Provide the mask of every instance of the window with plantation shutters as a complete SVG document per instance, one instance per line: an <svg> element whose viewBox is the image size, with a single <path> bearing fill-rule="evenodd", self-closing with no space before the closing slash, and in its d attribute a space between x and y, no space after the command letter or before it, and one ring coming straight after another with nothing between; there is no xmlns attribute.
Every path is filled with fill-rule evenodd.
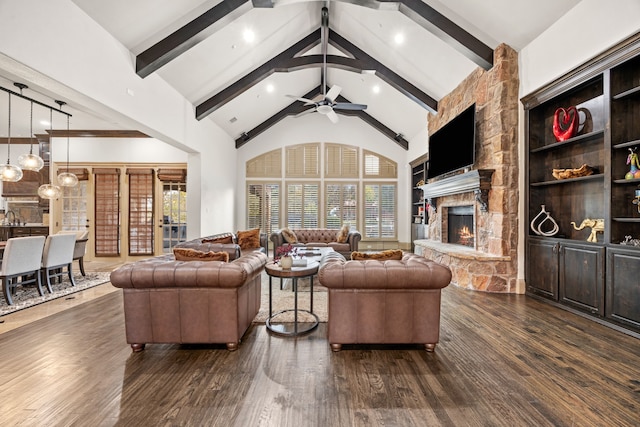
<svg viewBox="0 0 640 427"><path fill-rule="evenodd" d="M325 224L326 228L335 229L339 229L344 225L348 225L352 228L357 229L357 184L353 183L327 183L325 186L325 213L326 211Z"/></svg>
<svg viewBox="0 0 640 427"><path fill-rule="evenodd" d="M397 239L397 226L396 222L397 214L396 210L397 200L396 195L397 191L397 187L395 183L364 183L364 211L365 229L363 235L363 239Z"/></svg>
<svg viewBox="0 0 640 427"><path fill-rule="evenodd" d="M93 168L95 187L94 191L95 205L95 256L119 256L120 252L120 180L120 170L116 168Z"/></svg>
<svg viewBox="0 0 640 427"><path fill-rule="evenodd" d="M339 144L325 144L325 178L358 178L358 148Z"/></svg>
<svg viewBox="0 0 640 427"><path fill-rule="evenodd" d="M318 178L320 175L320 160L319 156L320 144L315 143L286 147L286 177L301 178Z"/></svg>
<svg viewBox="0 0 640 427"><path fill-rule="evenodd" d="M270 177L275 178L280 178L282 175L282 149L276 149L249 160L246 163L246 177L251 178L266 178Z"/></svg>
<svg viewBox="0 0 640 427"><path fill-rule="evenodd" d="M128 235L129 245L129 255L154 255L154 249L154 169L127 169L127 174L129 178L129 231Z"/></svg>
<svg viewBox="0 0 640 427"><path fill-rule="evenodd" d="M287 183L287 200L286 223L288 228L318 228L319 224L319 183Z"/></svg>
<svg viewBox="0 0 640 427"><path fill-rule="evenodd" d="M279 228L280 220L280 183L247 183L247 229L259 228L269 235Z"/></svg>
<svg viewBox="0 0 640 427"><path fill-rule="evenodd" d="M397 178L397 163L383 156L366 150L364 150L363 160L364 164L364 179L379 178Z"/></svg>

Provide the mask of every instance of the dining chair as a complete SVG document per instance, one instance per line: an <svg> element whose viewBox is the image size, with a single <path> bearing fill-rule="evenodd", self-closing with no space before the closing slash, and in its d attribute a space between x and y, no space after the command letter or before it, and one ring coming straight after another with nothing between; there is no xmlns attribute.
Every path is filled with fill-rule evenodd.
<svg viewBox="0 0 640 427"><path fill-rule="evenodd" d="M75 234L55 234L47 236L45 241L40 272L49 292L53 292L51 285L51 279L58 278L61 284L64 273L64 268L66 267L68 276L72 286L75 286L75 281L73 277L72 270L73 255L74 251L76 238Z"/></svg>
<svg viewBox="0 0 640 427"><path fill-rule="evenodd" d="M83 260L86 253L86 247L89 235L89 231L85 230L75 231L68 230L58 231L57 235L58 234L74 234L76 237L74 249L73 260L78 260L79 268L82 276L86 276Z"/></svg>
<svg viewBox="0 0 640 427"><path fill-rule="evenodd" d="M5 299L8 305L13 305L13 294L17 285L24 285L35 283L40 295L44 296L40 273L41 263L45 241L45 236L30 236L28 237L18 237L8 239L4 251L2 258L2 264L0 268L0 278Z"/></svg>

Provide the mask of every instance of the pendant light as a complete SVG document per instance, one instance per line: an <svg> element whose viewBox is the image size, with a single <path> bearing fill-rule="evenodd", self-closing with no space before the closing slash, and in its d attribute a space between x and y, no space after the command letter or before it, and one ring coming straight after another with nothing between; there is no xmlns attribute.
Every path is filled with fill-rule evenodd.
<svg viewBox="0 0 640 427"><path fill-rule="evenodd" d="M18 157L18 165L24 170L39 171L44 167L44 162L42 158L38 155L34 155L33 152L33 99L30 106L30 150L29 154L23 154ZM22 88L28 88L27 85L15 83L20 89L22 95Z"/></svg>
<svg viewBox="0 0 640 427"><path fill-rule="evenodd" d="M22 170L18 166L10 164L10 155L11 133L11 93L9 93L8 100L8 133L7 156L7 163L0 165L0 180L7 182L17 182L22 178L23 174Z"/></svg>
<svg viewBox="0 0 640 427"><path fill-rule="evenodd" d="M51 200L54 199L58 199L62 194L61 188L59 186L51 184L44 184L39 187L37 192L39 197L45 199ZM49 138L52 138L53 128L53 111L54 110L50 109L50 127Z"/></svg>
<svg viewBox="0 0 640 427"><path fill-rule="evenodd" d="M67 116L67 147L66 172L60 173L57 178L60 185L66 187L73 187L78 184L78 180L77 176L69 171L69 116Z"/></svg>

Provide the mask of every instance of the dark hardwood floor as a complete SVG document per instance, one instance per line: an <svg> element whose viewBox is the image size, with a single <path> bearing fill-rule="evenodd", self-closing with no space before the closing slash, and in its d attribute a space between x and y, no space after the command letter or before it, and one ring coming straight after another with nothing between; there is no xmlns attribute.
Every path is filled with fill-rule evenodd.
<svg viewBox="0 0 640 427"><path fill-rule="evenodd" d="M313 333L296 340L269 336L263 324L251 327L237 352L229 352L222 346L148 345L144 352L133 354L125 341L121 294L110 294L0 335L0 424L7 426L467 426L640 426L640 340L525 296L481 294L450 287L443 291L441 341L432 355L414 346L346 346L342 352L332 353L325 337L325 323Z"/></svg>

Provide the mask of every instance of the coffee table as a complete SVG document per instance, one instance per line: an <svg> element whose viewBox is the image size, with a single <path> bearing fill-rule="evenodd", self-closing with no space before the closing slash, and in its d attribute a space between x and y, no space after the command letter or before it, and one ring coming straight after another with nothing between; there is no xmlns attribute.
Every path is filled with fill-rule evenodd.
<svg viewBox="0 0 640 427"><path fill-rule="evenodd" d="M283 269L277 262L273 261L266 264L265 270L269 278L269 316L265 323L267 329L277 335L284 336L296 336L308 333L317 328L319 321L318 317L313 311L313 277L318 271L320 259L324 254L333 250L330 248L308 248L300 251L302 257L307 259L307 266L295 266L289 269ZM283 279L288 278L292 279L292 286L294 294L294 307L273 313L272 277ZM310 281L310 305L308 310L298 308L298 279L308 277ZM277 316L289 312L294 312L293 330L284 323L274 324L272 322ZM300 311L309 315L314 319L310 322L310 325L303 328L299 327L298 314Z"/></svg>

